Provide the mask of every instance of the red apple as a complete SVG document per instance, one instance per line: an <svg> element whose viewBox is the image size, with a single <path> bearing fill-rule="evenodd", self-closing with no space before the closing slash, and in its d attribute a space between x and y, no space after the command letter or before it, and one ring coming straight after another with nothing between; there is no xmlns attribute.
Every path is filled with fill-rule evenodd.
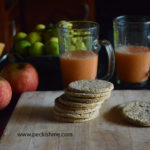
<svg viewBox="0 0 150 150"><path fill-rule="evenodd" d="M35 91L37 89L39 82L39 77L36 69L35 68L35 67L28 63L12 63L14 64L10 64L6 66L2 69L2 73L1 71L3 77L7 80L8 80L12 88L12 90L15 95L19 95L24 92L27 91Z"/></svg>
<svg viewBox="0 0 150 150"><path fill-rule="evenodd" d="M10 102L12 97L12 90L10 85L8 81L1 77L0 78L0 110L4 109Z"/></svg>

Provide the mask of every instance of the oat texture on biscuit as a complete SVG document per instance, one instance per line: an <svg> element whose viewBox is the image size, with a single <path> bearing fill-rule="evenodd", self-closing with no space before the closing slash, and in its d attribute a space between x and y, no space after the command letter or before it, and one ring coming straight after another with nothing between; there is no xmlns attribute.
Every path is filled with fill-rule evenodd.
<svg viewBox="0 0 150 150"><path fill-rule="evenodd" d="M60 112L56 109L55 108L53 112L54 114L55 115L56 115L64 117L75 118L76 119L81 118L81 119L85 118L86 119L96 115L99 111L100 110L96 110L88 113L67 113L63 112L65 113Z"/></svg>
<svg viewBox="0 0 150 150"><path fill-rule="evenodd" d="M64 122L73 123L78 123L88 121L96 118L97 116L98 118L99 112L98 112L92 116L88 118L75 118L63 117L56 114L54 115L54 119L60 122Z"/></svg>
<svg viewBox="0 0 150 150"><path fill-rule="evenodd" d="M94 97L96 98L92 97L94 98L90 98L76 97L68 95L65 94L65 96L64 94L65 98L71 101L79 102L84 103L93 103L101 101L104 101L110 97L111 93L109 91L108 95L99 97Z"/></svg>
<svg viewBox="0 0 150 150"><path fill-rule="evenodd" d="M68 113L88 113L99 109L101 106L99 105L93 108L88 108L84 109L79 107L80 108L72 107L69 106L68 108L68 106L63 104L64 103L60 103L58 99L59 99L58 97L55 101L55 106L53 107L59 111L60 112L61 112L65 113L63 112Z"/></svg>
<svg viewBox="0 0 150 150"><path fill-rule="evenodd" d="M95 93L106 92L111 91L114 87L112 83L104 80L100 80L96 79L98 80L81 80L73 82L72 82L68 85L68 89L72 91L82 92L89 93Z"/></svg>
<svg viewBox="0 0 150 150"><path fill-rule="evenodd" d="M98 106L99 104L99 106L104 102L102 101L101 101L93 103L83 103L72 101L70 101L66 99L62 96L60 97L59 97L58 101L63 104L69 107L80 108L93 108Z"/></svg>
<svg viewBox="0 0 150 150"><path fill-rule="evenodd" d="M85 98L97 98L109 95L111 92L110 91L108 92L95 93L91 93L77 92L73 92L67 89L66 91L65 89L65 95L72 96L72 97Z"/></svg>
<svg viewBox="0 0 150 150"><path fill-rule="evenodd" d="M122 106L122 113L125 119L131 123L136 124L134 125L145 126L150 126L150 104L149 102L139 101L135 101L131 102L126 104L127 105Z"/></svg>
<svg viewBox="0 0 150 150"><path fill-rule="evenodd" d="M83 109L73 110L69 108L65 107L61 107L61 105L57 106L56 104L54 107L54 110L58 111L56 112L65 113L78 114L84 114L93 112L97 110L99 110L100 106L96 107L92 109Z"/></svg>

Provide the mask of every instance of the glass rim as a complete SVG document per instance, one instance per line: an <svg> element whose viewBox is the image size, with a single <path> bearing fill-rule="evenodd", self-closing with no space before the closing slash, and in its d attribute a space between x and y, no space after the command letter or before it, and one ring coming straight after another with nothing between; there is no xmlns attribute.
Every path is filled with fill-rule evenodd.
<svg viewBox="0 0 150 150"><path fill-rule="evenodd" d="M121 15L123 16L119 16L113 19L113 23L117 23L117 25L118 25L122 26L120 25L131 24L133 25L136 24L134 25L141 24L145 25L150 24L150 17L149 16L137 15Z"/></svg>
<svg viewBox="0 0 150 150"><path fill-rule="evenodd" d="M64 30L69 29L95 29L99 28L100 25L98 25L100 24L94 21L88 21L84 20L82 21L68 21L58 24L57 28L62 29L66 29ZM62 26L66 24L66 22L69 23L73 24L77 23L81 25L81 24L85 24L85 26L87 22L89 25L88 27L80 27L82 28L74 27L73 28L66 26Z"/></svg>

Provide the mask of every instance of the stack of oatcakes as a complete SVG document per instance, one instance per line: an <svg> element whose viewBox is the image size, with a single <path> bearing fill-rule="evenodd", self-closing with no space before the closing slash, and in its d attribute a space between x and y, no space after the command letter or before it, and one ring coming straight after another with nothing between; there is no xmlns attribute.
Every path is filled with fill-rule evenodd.
<svg viewBox="0 0 150 150"><path fill-rule="evenodd" d="M80 81L76 81L69 84L63 95L59 96L55 101L54 113L54 117L57 121L68 122L82 122L90 120L96 118L99 114L99 110L103 102L110 97L111 93L111 91L114 87L113 84L107 81L101 80L78 80Z"/></svg>

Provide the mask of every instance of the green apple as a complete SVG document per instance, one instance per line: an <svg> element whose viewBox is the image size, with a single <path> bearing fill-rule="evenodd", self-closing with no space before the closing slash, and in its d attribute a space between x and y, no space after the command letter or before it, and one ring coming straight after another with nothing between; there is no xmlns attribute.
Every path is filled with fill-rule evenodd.
<svg viewBox="0 0 150 150"><path fill-rule="evenodd" d="M31 43L38 42L36 41L41 41L42 39L39 32L33 32L29 33L29 34L27 38L27 40Z"/></svg>
<svg viewBox="0 0 150 150"><path fill-rule="evenodd" d="M50 38L50 39L45 45L45 53L48 54L54 55L58 56L59 54L59 49L58 42L58 38L57 37L54 37Z"/></svg>
<svg viewBox="0 0 150 150"><path fill-rule="evenodd" d="M29 55L32 56L38 56L42 55L43 51L44 45L42 42L34 42L29 49Z"/></svg>
<svg viewBox="0 0 150 150"><path fill-rule="evenodd" d="M72 44L70 47L71 52L72 51L76 51L77 50L75 46Z"/></svg>
<svg viewBox="0 0 150 150"><path fill-rule="evenodd" d="M68 21L64 20L59 21L57 24L67 23L66 22Z"/></svg>
<svg viewBox="0 0 150 150"><path fill-rule="evenodd" d="M87 50L87 49L84 42L81 42L81 47L80 45L81 50Z"/></svg>
<svg viewBox="0 0 150 150"><path fill-rule="evenodd" d="M88 50L92 50L92 46L93 38L92 36L86 36L88 37L83 37L83 41L87 49Z"/></svg>
<svg viewBox="0 0 150 150"><path fill-rule="evenodd" d="M43 24L38 24L37 26L36 24L35 31L42 31L46 29L46 26Z"/></svg>
<svg viewBox="0 0 150 150"><path fill-rule="evenodd" d="M50 25L46 26L46 28L42 33L43 40L45 43L50 40L50 39L53 35L53 31L54 25L52 24L48 24Z"/></svg>
<svg viewBox="0 0 150 150"><path fill-rule="evenodd" d="M25 40L27 36L27 34L23 32L21 32L17 33L14 37L14 43L19 42L17 41Z"/></svg>
<svg viewBox="0 0 150 150"><path fill-rule="evenodd" d="M76 41L74 45L75 45L77 51L78 50L86 50L86 47L84 41L83 43L83 38L81 37L76 37Z"/></svg>
<svg viewBox="0 0 150 150"><path fill-rule="evenodd" d="M71 39L71 43L75 45L77 42L77 38L76 37L72 37Z"/></svg>
<svg viewBox="0 0 150 150"><path fill-rule="evenodd" d="M43 38L43 40L45 43L50 40L50 38L54 37L58 37L57 27L53 24L48 24L50 25L46 26L46 28L43 32L42 34Z"/></svg>
<svg viewBox="0 0 150 150"><path fill-rule="evenodd" d="M22 56L27 56L28 54L28 49L29 49L31 45L30 42L26 41L27 40L24 40L17 42L14 47L15 52L21 55Z"/></svg>
<svg viewBox="0 0 150 150"><path fill-rule="evenodd" d="M63 24L63 27L70 28L72 28L73 24L70 22L63 20L61 22L60 20L57 24L58 27L60 24Z"/></svg>

